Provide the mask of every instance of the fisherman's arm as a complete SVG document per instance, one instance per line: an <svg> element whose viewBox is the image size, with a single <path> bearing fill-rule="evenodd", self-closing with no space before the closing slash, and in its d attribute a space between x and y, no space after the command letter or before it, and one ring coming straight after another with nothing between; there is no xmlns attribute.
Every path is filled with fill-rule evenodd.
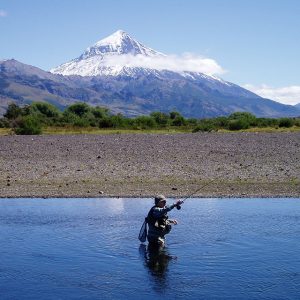
<svg viewBox="0 0 300 300"><path fill-rule="evenodd" d="M170 206L166 206L162 208L158 207L155 207L153 211L153 215L155 218L159 218L163 216L166 213L170 211L176 207L176 206L181 204L184 203L180 200L177 201L171 205Z"/></svg>

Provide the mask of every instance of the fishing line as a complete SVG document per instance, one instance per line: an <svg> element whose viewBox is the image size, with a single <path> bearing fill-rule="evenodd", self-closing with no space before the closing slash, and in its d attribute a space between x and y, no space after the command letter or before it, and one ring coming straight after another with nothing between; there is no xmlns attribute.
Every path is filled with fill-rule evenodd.
<svg viewBox="0 0 300 300"><path fill-rule="evenodd" d="M182 200L182 204L188 199L192 196L196 194L199 191L213 182L213 180L210 181L203 185L201 187L194 191L185 198ZM179 210L181 209L181 205L177 205L176 207L178 211Z"/></svg>

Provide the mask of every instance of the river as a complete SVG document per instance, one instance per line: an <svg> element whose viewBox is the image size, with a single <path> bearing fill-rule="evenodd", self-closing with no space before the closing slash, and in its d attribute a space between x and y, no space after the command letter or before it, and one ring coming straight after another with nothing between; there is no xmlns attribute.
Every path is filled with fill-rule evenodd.
<svg viewBox="0 0 300 300"><path fill-rule="evenodd" d="M167 245L164 250L154 253L138 241L137 236L145 216L153 203L153 199L0 199L0 299L182 299L299 299L300 289L300 199L189 199L182 205L182 209L169 212L169 217L177 219L179 224L173 227L167 238Z"/></svg>

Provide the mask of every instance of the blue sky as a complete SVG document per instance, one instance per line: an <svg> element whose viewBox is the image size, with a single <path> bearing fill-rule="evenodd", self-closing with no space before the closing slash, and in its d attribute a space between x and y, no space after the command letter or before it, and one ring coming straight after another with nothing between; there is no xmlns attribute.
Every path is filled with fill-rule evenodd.
<svg viewBox="0 0 300 300"><path fill-rule="evenodd" d="M46 70L79 56L85 48L119 29L123 29L139 41L154 49L168 54L181 55L187 52L213 59L227 73L221 74L222 78L248 88L262 95L281 102L294 104L300 102L300 62L299 58L300 48L300 1L296 0L151 0L84 0L0 0L0 59L14 58L24 63L33 65Z"/></svg>

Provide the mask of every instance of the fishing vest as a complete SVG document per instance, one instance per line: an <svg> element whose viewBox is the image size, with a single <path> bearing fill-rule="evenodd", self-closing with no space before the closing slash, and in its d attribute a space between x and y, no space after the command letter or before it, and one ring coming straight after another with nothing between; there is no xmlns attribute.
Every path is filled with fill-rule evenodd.
<svg viewBox="0 0 300 300"><path fill-rule="evenodd" d="M153 212L156 206L153 206L150 210L146 218L146 220L148 224L153 226L163 231L165 231L167 228L168 233L171 229L171 224L170 226L167 222L168 218L167 213L163 214L162 216L158 218L154 217Z"/></svg>

